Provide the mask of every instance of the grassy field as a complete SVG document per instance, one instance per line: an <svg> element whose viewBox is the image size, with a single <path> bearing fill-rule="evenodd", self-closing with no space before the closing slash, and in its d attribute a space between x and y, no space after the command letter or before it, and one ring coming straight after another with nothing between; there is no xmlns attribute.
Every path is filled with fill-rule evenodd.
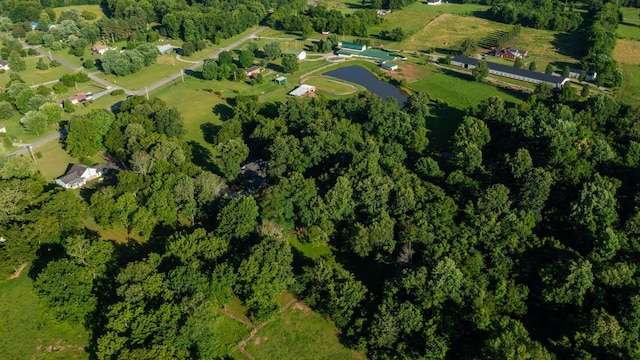
<svg viewBox="0 0 640 360"><path fill-rule="evenodd" d="M363 356L348 349L337 340L338 333L334 324L325 320L317 313L301 304L295 305L261 330L256 335L247 345L246 349L255 359L305 359L309 360L318 359L363 359Z"/></svg>
<svg viewBox="0 0 640 360"><path fill-rule="evenodd" d="M51 67L46 70L39 70L35 68L38 61L42 56L38 56L34 57L25 58L26 70L18 73L25 83L31 85L35 85L55 80L59 80L63 75L73 72L67 68L62 66L56 67ZM0 84L7 84L10 80L10 71L0 74ZM46 64L50 61L46 58L45 58Z"/></svg>
<svg viewBox="0 0 640 360"><path fill-rule="evenodd" d="M616 94L625 101L630 102L640 102L640 41L625 39L618 39L616 43L616 47L613 54L615 59L621 66L623 70L623 83L621 88L616 90Z"/></svg>
<svg viewBox="0 0 640 360"><path fill-rule="evenodd" d="M63 150L61 144L56 140L52 140L44 145L33 150L36 155L37 168L46 180L53 181L58 177L64 174L69 164L78 162L78 160L70 156L67 152ZM42 158L38 158L38 153L42 154Z"/></svg>
<svg viewBox="0 0 640 360"><path fill-rule="evenodd" d="M520 100L510 92L495 87L487 84L473 81L469 75L468 79L463 76L451 75L441 73L432 75L414 83L410 84L410 88L414 90L427 93L433 99L439 100L448 104L452 107L458 109L463 110L471 106L475 106L481 101L493 96L497 96L501 97L508 102L517 102Z"/></svg>
<svg viewBox="0 0 640 360"><path fill-rule="evenodd" d="M479 42L493 33L497 31L507 31L512 26L474 17L449 14L442 14L433 20L419 31L404 41L398 44L400 49L425 50L430 48L441 49L448 49L452 47L457 46L466 38L470 38Z"/></svg>
<svg viewBox="0 0 640 360"><path fill-rule="evenodd" d="M81 13L84 11L88 11L93 13L97 16L96 19L90 20L87 22L91 23L96 22L102 18L104 14L100 5L74 5L70 6L55 8L53 9L56 14L56 17L59 17L62 12L69 9L76 9Z"/></svg>
<svg viewBox="0 0 640 360"><path fill-rule="evenodd" d="M39 306L37 298L32 289L32 281L27 275L28 269L27 267L17 279L4 281L0 281L0 358L9 360L18 359L41 359L45 360L56 359L88 359L88 355L84 350L88 343L88 335L82 326L57 321L51 317Z"/></svg>
<svg viewBox="0 0 640 360"><path fill-rule="evenodd" d="M192 64L179 61L175 59L175 54L167 54L158 57L156 63L149 66L134 74L122 77L110 74L101 74L100 77L108 81L132 90L143 90L144 88L166 77L180 72L180 70L188 67Z"/></svg>
<svg viewBox="0 0 640 360"><path fill-rule="evenodd" d="M320 76L312 76L306 78L303 80L305 84L316 86L317 91L324 92L331 94L348 94L353 93L358 90L356 87L346 83L339 81Z"/></svg>
<svg viewBox="0 0 640 360"><path fill-rule="evenodd" d="M624 65L640 65L640 41L624 39L620 39L616 41L616 46L613 55L615 59L619 64ZM624 79L628 79L626 75Z"/></svg>
<svg viewBox="0 0 640 360"><path fill-rule="evenodd" d="M619 38L640 40L640 9L634 8L625 7L621 7L620 10L623 16L623 21L619 25L616 34Z"/></svg>

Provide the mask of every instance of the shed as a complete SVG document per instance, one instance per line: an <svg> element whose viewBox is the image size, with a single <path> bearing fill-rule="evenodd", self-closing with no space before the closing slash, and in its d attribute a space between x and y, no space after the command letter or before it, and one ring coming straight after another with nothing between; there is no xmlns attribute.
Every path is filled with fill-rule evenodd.
<svg viewBox="0 0 640 360"><path fill-rule="evenodd" d="M94 45L91 50L92 50L92 52L97 54L102 55L107 51L109 50L109 47L106 45Z"/></svg>
<svg viewBox="0 0 640 360"><path fill-rule="evenodd" d="M6 133L7 131L5 126L4 125L0 125L0 133Z"/></svg>
<svg viewBox="0 0 640 360"><path fill-rule="evenodd" d="M386 70L393 71L397 70L398 69L398 65L394 63L390 62L382 61L380 64L381 67Z"/></svg>
<svg viewBox="0 0 640 360"><path fill-rule="evenodd" d="M583 70L580 69L570 68L570 72L569 77L578 79ZM596 79L597 73L592 71L586 71L584 80L587 81L593 81Z"/></svg>
<svg viewBox="0 0 640 360"><path fill-rule="evenodd" d="M165 54L173 50L173 46L169 44L164 44L166 45L157 45L157 48L161 55Z"/></svg>
<svg viewBox="0 0 640 360"><path fill-rule="evenodd" d="M316 91L316 87L309 85L303 84L298 87L290 92L289 92L288 96L289 95L297 97L302 97L313 93Z"/></svg>
<svg viewBox="0 0 640 360"><path fill-rule="evenodd" d="M7 60L0 60L0 70L4 70L6 71L10 70L10 68L9 64Z"/></svg>
<svg viewBox="0 0 640 360"><path fill-rule="evenodd" d="M286 84L288 78L281 76L274 79L274 80L278 85L282 85Z"/></svg>
<svg viewBox="0 0 640 360"><path fill-rule="evenodd" d="M305 51L291 50L290 50L285 52L288 54L292 54L296 56L298 60L305 60L307 55Z"/></svg>
<svg viewBox="0 0 640 360"><path fill-rule="evenodd" d="M338 44L341 50L348 50L360 52L367 50L367 46L363 44L352 42L347 42L343 41Z"/></svg>

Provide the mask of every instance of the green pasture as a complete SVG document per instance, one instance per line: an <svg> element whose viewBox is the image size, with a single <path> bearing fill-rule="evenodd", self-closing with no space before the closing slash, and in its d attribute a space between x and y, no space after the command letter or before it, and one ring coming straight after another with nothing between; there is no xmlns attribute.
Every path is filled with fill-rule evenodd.
<svg viewBox="0 0 640 360"><path fill-rule="evenodd" d="M88 11L93 13L96 15L96 19L90 20L87 22L92 23L97 21L104 17L104 14L100 5L74 5L70 6L60 7L53 9L58 18L62 12L69 9L76 9L81 13L84 11Z"/></svg>
<svg viewBox="0 0 640 360"><path fill-rule="evenodd" d="M52 182L58 177L64 174L69 164L76 163L79 161L78 160L69 155L66 151L62 149L62 145L57 138L39 147L32 149L36 155L37 169L45 179ZM40 159L38 154L41 154Z"/></svg>
<svg viewBox="0 0 640 360"><path fill-rule="evenodd" d="M99 77L113 83L135 91L144 90L146 86L148 86L166 77L179 73L181 69L191 66L192 64L179 61L175 59L175 54L168 54L159 56L156 63L142 69L136 73L125 76L118 76L111 74L100 74Z"/></svg>
<svg viewBox="0 0 640 360"><path fill-rule="evenodd" d="M628 7L620 7L619 10L622 14L623 18L623 22L627 22L640 23L640 9L636 8Z"/></svg>
<svg viewBox="0 0 640 360"><path fill-rule="evenodd" d="M637 79L640 79L640 65L622 65L623 73L624 78L622 86L615 91L616 96L626 102L631 103L640 103L640 81Z"/></svg>
<svg viewBox="0 0 640 360"><path fill-rule="evenodd" d="M46 360L61 359L88 359L88 355L84 350L88 343L88 334L81 325L57 321L44 311L39 304L37 297L32 288L32 281L28 276L29 267L27 267L17 279L0 281L0 359L41 359Z"/></svg>
<svg viewBox="0 0 640 360"><path fill-rule="evenodd" d="M521 100L509 91L498 88L488 84L473 81L470 75L466 79L464 75L452 75L441 73L432 75L414 83L408 84L411 89L428 94L430 98L446 103L450 106L460 110L464 110L471 106L475 106L482 101L490 97L497 96L502 98L508 102L518 102Z"/></svg>
<svg viewBox="0 0 640 360"><path fill-rule="evenodd" d="M347 348L339 342L337 329L333 323L322 318L322 316L303 305L301 306L293 306L287 311L279 316L272 322L259 331L247 345L245 350L257 359L305 359L309 360L318 359L363 359L363 356Z"/></svg>
<svg viewBox="0 0 640 360"><path fill-rule="evenodd" d="M213 324L213 331L215 335L213 347L216 352L218 357L222 358L232 350L241 340L249 335L250 328L224 315L217 315Z"/></svg>
<svg viewBox="0 0 640 360"><path fill-rule="evenodd" d="M626 21L618 25L616 32L616 35L618 38L640 40L640 21L636 22Z"/></svg>

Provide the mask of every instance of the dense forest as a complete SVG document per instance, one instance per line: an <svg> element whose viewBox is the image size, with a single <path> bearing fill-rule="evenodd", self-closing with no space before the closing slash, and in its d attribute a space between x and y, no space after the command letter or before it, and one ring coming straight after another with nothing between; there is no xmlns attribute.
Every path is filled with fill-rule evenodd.
<svg viewBox="0 0 640 360"><path fill-rule="evenodd" d="M43 303L60 319L85 323L93 335L91 352L99 359L208 358L220 356L212 347L211 312L235 294L250 308L253 319L268 319L277 309L273 299L283 290L290 291L343 328L343 342L373 358L638 358L640 300L636 281L640 190L634 180L640 166L640 108L623 105L604 94L583 103L546 102L535 96L516 107L494 97L469 110L446 148L451 156L435 153L426 136L433 118L425 95L414 94L403 108L368 93L342 99L290 99L276 108L242 96L232 103L234 113L210 139L216 152L180 140L182 129L177 111L158 101L134 97L126 101L116 116L94 114L98 121L77 129L71 123L68 144L77 130L86 138L93 129L94 150L103 148L125 167L79 197L43 182L25 158L9 158L2 165L2 272L7 274L25 260L37 260L31 275ZM82 223L89 215L104 227L126 227L133 238L150 238L146 244L115 245L101 240ZM334 248L332 255L311 260L288 244L292 236L303 243ZM260 158L268 161L268 179L259 185L240 166Z"/></svg>

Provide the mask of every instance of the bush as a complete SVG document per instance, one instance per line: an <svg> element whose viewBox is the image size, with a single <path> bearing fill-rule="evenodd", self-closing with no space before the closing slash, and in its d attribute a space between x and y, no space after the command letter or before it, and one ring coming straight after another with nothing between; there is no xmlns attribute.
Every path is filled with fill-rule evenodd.
<svg viewBox="0 0 640 360"><path fill-rule="evenodd" d="M5 148L9 149L13 147L13 143L9 137L4 137L3 142Z"/></svg>
<svg viewBox="0 0 640 360"><path fill-rule="evenodd" d="M114 90L109 94L113 96L118 96L126 94L124 93L126 92L122 89L117 89L115 90Z"/></svg>
<svg viewBox="0 0 640 360"><path fill-rule="evenodd" d="M57 83L52 86L53 91L57 94L60 94L65 92L69 89L60 83Z"/></svg>
<svg viewBox="0 0 640 360"><path fill-rule="evenodd" d="M33 56L37 54L37 51L33 48L29 48L27 51L27 53L29 56Z"/></svg>
<svg viewBox="0 0 640 360"><path fill-rule="evenodd" d="M49 64L50 67L57 67L61 66L61 62L60 64L57 60L51 60Z"/></svg>
<svg viewBox="0 0 640 360"><path fill-rule="evenodd" d="M87 10L83 10L81 13L81 16L86 20L93 20L97 18L97 15L94 13Z"/></svg>
<svg viewBox="0 0 640 360"><path fill-rule="evenodd" d="M36 153L35 154L36 158L41 159L42 159L43 156L41 152L40 151Z"/></svg>
<svg viewBox="0 0 640 360"><path fill-rule="evenodd" d="M45 96L49 95L52 93L52 89L46 86L42 85L41 85L36 89L36 93Z"/></svg>
<svg viewBox="0 0 640 360"><path fill-rule="evenodd" d="M95 62L94 60L88 59L83 62L83 67L86 69L94 69L96 67Z"/></svg>

